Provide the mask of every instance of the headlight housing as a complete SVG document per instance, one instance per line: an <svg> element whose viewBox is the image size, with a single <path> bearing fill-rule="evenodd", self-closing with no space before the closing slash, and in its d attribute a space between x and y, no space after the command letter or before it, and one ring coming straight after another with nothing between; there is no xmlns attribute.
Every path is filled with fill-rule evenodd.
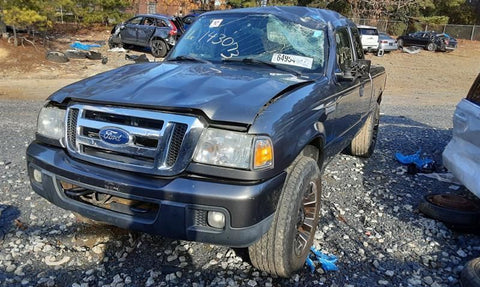
<svg viewBox="0 0 480 287"><path fill-rule="evenodd" d="M57 107L51 106L46 106L41 109L38 117L37 124L37 134L43 137L54 140L60 141L64 137L65 127L65 120L66 110Z"/></svg>
<svg viewBox="0 0 480 287"><path fill-rule="evenodd" d="M273 146L270 138L263 136L258 136L237 132L211 128L204 131L198 143L194 157L195 162L219 166L242 169L260 169L273 167Z"/></svg>

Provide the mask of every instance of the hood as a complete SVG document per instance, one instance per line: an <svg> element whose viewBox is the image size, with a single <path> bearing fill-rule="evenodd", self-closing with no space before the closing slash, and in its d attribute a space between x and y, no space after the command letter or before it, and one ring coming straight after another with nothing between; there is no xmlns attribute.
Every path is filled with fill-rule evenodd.
<svg viewBox="0 0 480 287"><path fill-rule="evenodd" d="M252 124L257 113L273 98L286 89L296 85L311 82L307 79L301 79L285 72L248 65L231 64L223 65L177 62L165 62L161 64L151 63L127 65L117 69L88 78L65 87L53 94L49 99L58 102L62 102L69 98L75 101L94 103L144 107L169 110L200 110L209 118L214 121L229 122Z"/></svg>

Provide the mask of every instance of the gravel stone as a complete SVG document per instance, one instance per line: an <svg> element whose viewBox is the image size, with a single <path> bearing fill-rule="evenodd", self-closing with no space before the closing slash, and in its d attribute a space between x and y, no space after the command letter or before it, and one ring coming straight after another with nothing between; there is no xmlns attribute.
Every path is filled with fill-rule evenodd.
<svg viewBox="0 0 480 287"><path fill-rule="evenodd" d="M432 285L434 281L433 280L431 276L427 276L423 278L423 281L428 285Z"/></svg>
<svg viewBox="0 0 480 287"><path fill-rule="evenodd" d="M461 249L460 248L457 252L457 255L463 258L467 257L468 255L466 252Z"/></svg>

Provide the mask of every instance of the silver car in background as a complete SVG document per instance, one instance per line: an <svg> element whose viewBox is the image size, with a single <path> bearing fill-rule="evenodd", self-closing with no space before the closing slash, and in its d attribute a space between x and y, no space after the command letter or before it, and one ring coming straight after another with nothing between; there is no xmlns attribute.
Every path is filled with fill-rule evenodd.
<svg viewBox="0 0 480 287"><path fill-rule="evenodd" d="M458 104L454 113L453 120L453 137L446 147L443 153L443 164L467 189L480 198L480 75L479 73L466 98L462 99Z"/></svg>
<svg viewBox="0 0 480 287"><path fill-rule="evenodd" d="M396 39L393 38L387 34L382 32L379 32L379 45L378 50L382 50L385 52L389 52L394 51L398 49L398 47Z"/></svg>

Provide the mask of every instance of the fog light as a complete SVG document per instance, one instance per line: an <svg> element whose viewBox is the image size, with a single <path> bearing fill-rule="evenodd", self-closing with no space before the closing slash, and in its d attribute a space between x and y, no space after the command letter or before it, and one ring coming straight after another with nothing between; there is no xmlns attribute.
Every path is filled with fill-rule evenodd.
<svg viewBox="0 0 480 287"><path fill-rule="evenodd" d="M35 169L33 171L33 177L36 182L41 183L42 183L42 174L39 170Z"/></svg>
<svg viewBox="0 0 480 287"><path fill-rule="evenodd" d="M221 212L213 211L209 211L208 214L207 219L208 225L212 227L221 229L224 228L225 224L225 215Z"/></svg>

